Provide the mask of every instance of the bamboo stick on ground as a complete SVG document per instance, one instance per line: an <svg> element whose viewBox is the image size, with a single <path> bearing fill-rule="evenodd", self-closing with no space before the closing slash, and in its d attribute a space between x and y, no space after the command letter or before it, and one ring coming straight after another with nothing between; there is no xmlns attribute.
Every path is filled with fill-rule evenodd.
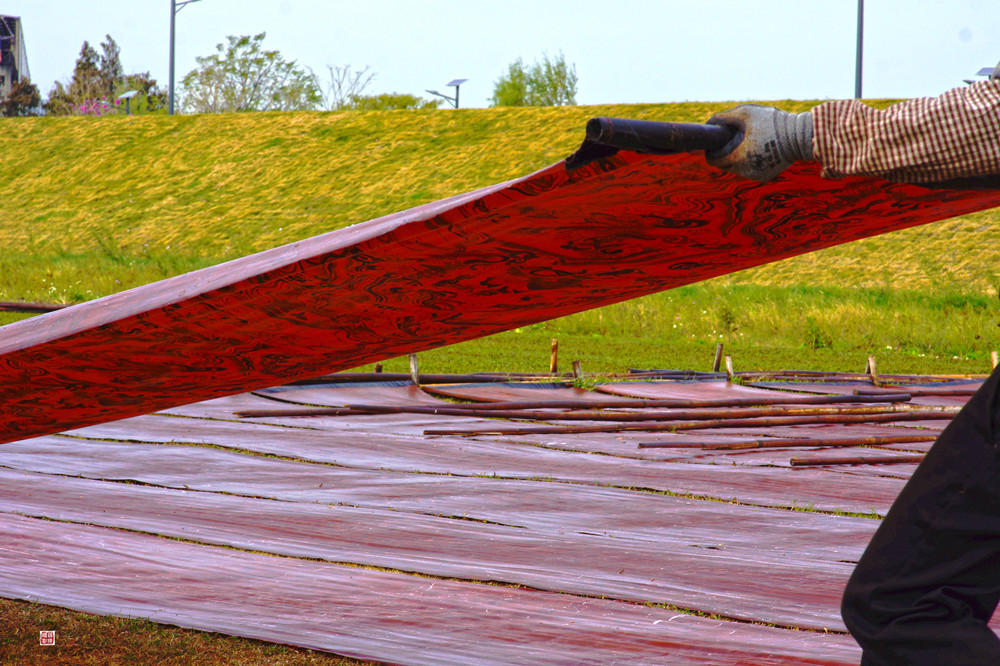
<svg viewBox="0 0 1000 666"><path fill-rule="evenodd" d="M818 439L802 438L792 439L770 438L728 443L695 443L647 442L638 444L638 448L696 448L706 450L741 450L766 448L831 447L886 446L884 445L929 442L937 440L935 435L899 435L897 436L879 436L832 438Z"/></svg>
<svg viewBox="0 0 1000 666"><path fill-rule="evenodd" d="M383 413L402 413L404 409L416 408L425 409L435 409L494 410L498 411L532 409L600 409L617 408L640 409L698 409L787 405L816 405L901 403L910 400L909 393L856 396L828 395L792 395L784 394L760 398L736 398L699 400L687 399L646 400L619 397L602 400L559 400L451 403L441 407L431 406L344 405L337 407L301 407L302 414L287 414L306 416L340 415L336 410L365 408ZM276 394L255 393L255 395L279 402L298 404L281 398ZM248 410L237 414L267 415L255 413L263 410ZM927 406L926 410L935 409Z"/></svg>
<svg viewBox="0 0 1000 666"><path fill-rule="evenodd" d="M235 413L240 417L352 416L370 414L422 414L549 421L559 420L576 421L609 421L613 422L703 420L714 420L734 418L754 418L776 416L862 415L871 414L897 414L938 412L955 416L961 408L953 406L925 407L908 404L855 406L732 408L680 409L661 411L645 409L630 412L583 410L557 411L535 408L484 409L484 404L445 404L440 406L420 405L381 405L347 404L342 407L316 408L243 410Z"/></svg>
<svg viewBox="0 0 1000 666"><path fill-rule="evenodd" d="M971 387L921 387L917 386L913 387L890 387L886 386L881 389L876 389L860 388L855 390L855 395L875 395L885 390L904 390L912 395L916 397L929 396L954 396L958 397L965 396L972 396L978 390L979 386Z"/></svg>
<svg viewBox="0 0 1000 666"><path fill-rule="evenodd" d="M69 304L55 304L31 302L22 302L16 301L14 302L0 302L0 312L29 313L45 313L54 311L69 307Z"/></svg>
<svg viewBox="0 0 1000 666"><path fill-rule="evenodd" d="M803 459L794 458L789 461L792 467L815 466L847 465L870 464L889 464L912 463L920 463L924 457L923 455L910 455L904 456L867 457L843 458L825 458Z"/></svg>
<svg viewBox="0 0 1000 666"><path fill-rule="evenodd" d="M856 415L825 415L782 417L717 419L699 421L652 422L606 424L574 426L545 425L501 427L477 429L424 429L424 435L447 436L505 436L594 433L601 432L668 432L720 428L744 428L827 424L878 423L925 420L950 420L953 415L943 412L910 412L904 413Z"/></svg>

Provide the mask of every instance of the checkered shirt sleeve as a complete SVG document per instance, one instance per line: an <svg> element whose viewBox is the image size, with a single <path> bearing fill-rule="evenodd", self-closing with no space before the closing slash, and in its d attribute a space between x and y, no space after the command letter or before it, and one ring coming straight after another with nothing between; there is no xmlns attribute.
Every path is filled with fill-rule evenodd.
<svg viewBox="0 0 1000 666"><path fill-rule="evenodd" d="M831 101L813 108L814 135L813 146L815 156L823 166L823 175L829 177L856 175L875 176L895 181L930 182L966 177L1000 174L1000 80L989 80L954 89L938 97L907 100L882 110L875 109L855 100Z"/></svg>

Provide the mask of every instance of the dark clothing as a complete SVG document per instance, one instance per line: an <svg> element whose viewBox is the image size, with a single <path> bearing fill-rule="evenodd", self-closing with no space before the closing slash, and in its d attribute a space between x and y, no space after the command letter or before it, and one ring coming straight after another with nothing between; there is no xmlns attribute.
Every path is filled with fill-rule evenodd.
<svg viewBox="0 0 1000 666"><path fill-rule="evenodd" d="M897 664L946 666L1000 664L1000 640L987 625L1000 599L1000 371L999 367L942 433L890 509L859 562L845 590L842 608L843 620L864 651L862 666Z"/></svg>

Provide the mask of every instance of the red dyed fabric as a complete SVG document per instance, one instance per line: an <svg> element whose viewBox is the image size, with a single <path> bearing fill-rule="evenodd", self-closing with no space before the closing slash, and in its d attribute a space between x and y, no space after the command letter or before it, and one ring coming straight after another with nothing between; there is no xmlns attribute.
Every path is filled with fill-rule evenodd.
<svg viewBox="0 0 1000 666"><path fill-rule="evenodd" d="M845 242L1000 205L1000 190L940 190L865 178L821 179L817 164L796 165L770 184L750 181L707 167L699 155L650 156L625 151L571 171L561 162L532 175L0 328L0 442L61 431L313 376L470 339L663 290Z"/></svg>

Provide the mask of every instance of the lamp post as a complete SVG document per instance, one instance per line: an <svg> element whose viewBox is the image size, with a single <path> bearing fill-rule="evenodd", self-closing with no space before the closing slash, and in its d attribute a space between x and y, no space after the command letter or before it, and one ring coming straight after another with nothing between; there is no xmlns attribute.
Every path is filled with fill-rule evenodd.
<svg viewBox="0 0 1000 666"><path fill-rule="evenodd" d="M175 58L175 18L177 13L187 5L201 0L171 0L170 33L169 58L169 93L168 111L169 115L174 115L175 84L174 86L175 74L174 66Z"/></svg>
<svg viewBox="0 0 1000 666"><path fill-rule="evenodd" d="M862 65L863 43L864 2L864 0L858 0L857 25L856 61L855 84L855 99L861 99L862 95Z"/></svg>
<svg viewBox="0 0 1000 666"><path fill-rule="evenodd" d="M449 96L434 90L427 90L425 91L431 94L442 98L453 104L454 108L459 108L459 87L469 79L455 79L445 85L456 88L454 97Z"/></svg>
<svg viewBox="0 0 1000 666"><path fill-rule="evenodd" d="M124 93L117 98L120 100L125 100L126 104L126 116L130 115L130 102L131 98L135 96L139 92L136 90L131 90Z"/></svg>

